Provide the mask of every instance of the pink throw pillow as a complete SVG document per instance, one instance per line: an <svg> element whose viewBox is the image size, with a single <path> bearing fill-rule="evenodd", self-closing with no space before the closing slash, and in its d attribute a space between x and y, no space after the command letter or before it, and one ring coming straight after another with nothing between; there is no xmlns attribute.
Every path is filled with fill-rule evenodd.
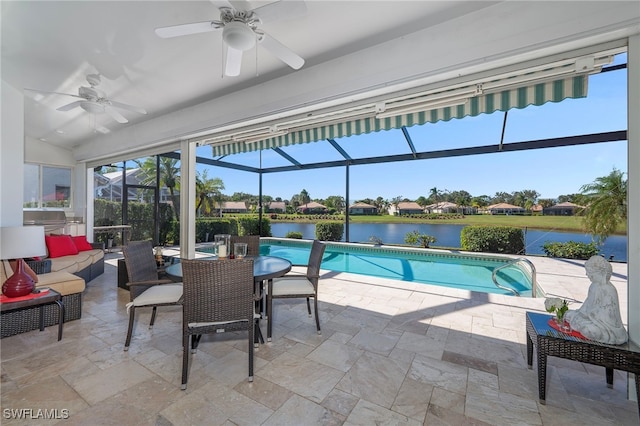
<svg viewBox="0 0 640 426"><path fill-rule="evenodd" d="M50 236L45 236L45 240L49 254L50 258L62 257L62 256L78 254L78 250L72 239L70 235L48 235Z"/></svg>

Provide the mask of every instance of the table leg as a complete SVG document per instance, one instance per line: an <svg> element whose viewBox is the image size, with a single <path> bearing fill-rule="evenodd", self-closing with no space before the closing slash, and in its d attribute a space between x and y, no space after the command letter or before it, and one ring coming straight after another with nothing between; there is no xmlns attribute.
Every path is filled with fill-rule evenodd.
<svg viewBox="0 0 640 426"><path fill-rule="evenodd" d="M64 319L65 308L62 300L60 300L56 301L56 302L59 308L59 319L58 336L58 340L59 342L62 338Z"/></svg>
<svg viewBox="0 0 640 426"><path fill-rule="evenodd" d="M44 331L45 326L44 325L44 305L41 305L39 308L39 329L40 331Z"/></svg>
<svg viewBox="0 0 640 426"><path fill-rule="evenodd" d="M606 368L606 377L607 387L609 388L613 388L613 372L614 374L613 368Z"/></svg>
<svg viewBox="0 0 640 426"><path fill-rule="evenodd" d="M526 333L527 353L527 358L528 368L532 370L533 356L533 343L530 336L528 332Z"/></svg>
<svg viewBox="0 0 640 426"><path fill-rule="evenodd" d="M540 347L540 343L538 342L537 352L538 368L539 399L541 404L544 405L546 404L546 376L547 358L547 354L541 352Z"/></svg>
<svg viewBox="0 0 640 426"><path fill-rule="evenodd" d="M635 374L636 395L636 396L638 404L638 409L640 415L640 377L639 379L640 374Z"/></svg>

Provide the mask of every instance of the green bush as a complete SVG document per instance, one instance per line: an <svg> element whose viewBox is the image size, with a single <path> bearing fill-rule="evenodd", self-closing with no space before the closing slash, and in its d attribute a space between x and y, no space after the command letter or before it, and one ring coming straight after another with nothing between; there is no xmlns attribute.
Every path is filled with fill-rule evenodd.
<svg viewBox="0 0 640 426"><path fill-rule="evenodd" d="M255 215L256 216L243 216L237 218L238 226L238 235L260 235L260 231L259 226L260 222L259 220L259 216ZM262 220L262 231L261 236L267 237L271 236L271 225L269 217L263 215Z"/></svg>
<svg viewBox="0 0 640 426"><path fill-rule="evenodd" d="M418 230L413 230L415 231L410 232L405 235L405 243L412 245L418 245L423 248L429 248L430 243L434 243L438 240L433 236L425 234L420 234Z"/></svg>
<svg viewBox="0 0 640 426"><path fill-rule="evenodd" d="M589 243L585 243L570 241L565 243L557 242L546 242L543 246L543 250L547 256L556 258L577 259L581 259L586 260L595 255L599 254L599 250L594 242Z"/></svg>
<svg viewBox="0 0 640 426"><path fill-rule="evenodd" d="M290 231L286 233L285 238L300 239L304 238L303 237L302 233L298 231Z"/></svg>
<svg viewBox="0 0 640 426"><path fill-rule="evenodd" d="M519 254L524 253L525 242L523 230L519 228L500 226L496 227L484 226L467 226L462 229L460 237L461 239L461 248L468 251L515 254Z"/></svg>
<svg viewBox="0 0 640 426"><path fill-rule="evenodd" d="M343 222L329 221L321 221L316 223L315 229L315 233L316 239L323 241L340 241L342 238L344 230L344 226Z"/></svg>

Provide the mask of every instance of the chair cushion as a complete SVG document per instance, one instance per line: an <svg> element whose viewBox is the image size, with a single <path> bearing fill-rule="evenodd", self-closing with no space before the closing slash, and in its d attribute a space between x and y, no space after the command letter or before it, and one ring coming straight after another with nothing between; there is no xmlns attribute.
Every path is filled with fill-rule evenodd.
<svg viewBox="0 0 640 426"><path fill-rule="evenodd" d="M137 307L142 306L146 306L160 304L175 303L179 301L183 294L183 288L182 283L177 283L175 284L167 284L155 285L149 288L133 300L132 304Z"/></svg>
<svg viewBox="0 0 640 426"><path fill-rule="evenodd" d="M291 278L281 278L273 280L273 286L272 295L276 297L278 296L295 295L314 295L315 293L314 288L312 283L304 277L293 277Z"/></svg>

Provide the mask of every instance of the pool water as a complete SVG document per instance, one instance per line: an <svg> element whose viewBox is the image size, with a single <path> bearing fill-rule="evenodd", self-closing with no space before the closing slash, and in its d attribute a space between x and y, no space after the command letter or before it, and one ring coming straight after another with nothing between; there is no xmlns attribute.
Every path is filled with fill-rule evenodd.
<svg viewBox="0 0 640 426"><path fill-rule="evenodd" d="M493 270L508 263L512 258L441 253L425 250L404 250L400 248L362 246L351 244L327 243L321 267L327 270L393 279L417 283L430 284L479 292L511 295L513 294L495 286L492 279ZM260 246L261 254L281 257L289 260L295 265L305 265L308 261L311 242L263 239ZM496 277L500 284L518 291L522 296L531 297L531 280L529 272L516 265L500 269Z"/></svg>

